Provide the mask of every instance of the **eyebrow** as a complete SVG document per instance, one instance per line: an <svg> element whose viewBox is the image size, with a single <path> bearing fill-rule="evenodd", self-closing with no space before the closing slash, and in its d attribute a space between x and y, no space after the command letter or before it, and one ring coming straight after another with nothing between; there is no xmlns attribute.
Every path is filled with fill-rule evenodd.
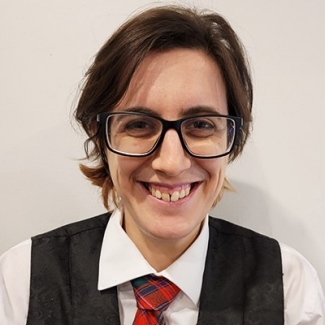
<svg viewBox="0 0 325 325"><path fill-rule="evenodd" d="M196 106L188 108L182 109L181 114L182 112L182 116L187 116L203 114L221 114L216 108L211 106L199 105L200 106Z"/></svg>
<svg viewBox="0 0 325 325"><path fill-rule="evenodd" d="M140 113L149 114L153 116L160 116L155 111L149 108L141 106L136 106L134 107L130 107L122 110L121 112L135 112Z"/></svg>
<svg viewBox="0 0 325 325"><path fill-rule="evenodd" d="M200 105L198 106L194 106L189 108L185 108L181 109L181 112L180 117L183 118L181 117L193 116L201 114L218 114L222 115L216 108L211 106ZM130 107L122 110L122 112L137 112L147 114L149 114L153 116L161 117L161 114L156 114L158 113L154 110L147 107L140 106L136 106L134 107Z"/></svg>

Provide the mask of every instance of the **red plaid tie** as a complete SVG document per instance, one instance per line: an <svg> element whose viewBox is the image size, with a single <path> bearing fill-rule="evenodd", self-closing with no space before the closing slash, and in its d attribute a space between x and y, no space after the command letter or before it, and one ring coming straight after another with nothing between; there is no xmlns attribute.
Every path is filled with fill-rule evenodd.
<svg viewBox="0 0 325 325"><path fill-rule="evenodd" d="M138 307L133 324L134 325L165 325L165 322L161 313L167 309L180 290L177 286L164 277L158 277L154 275L148 275L146 276L137 278L131 281L137 302L137 307Z"/></svg>

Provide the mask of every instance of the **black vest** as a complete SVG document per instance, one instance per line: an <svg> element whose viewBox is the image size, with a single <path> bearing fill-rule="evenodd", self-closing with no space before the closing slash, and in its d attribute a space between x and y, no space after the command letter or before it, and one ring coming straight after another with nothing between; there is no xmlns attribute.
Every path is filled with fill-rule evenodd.
<svg viewBox="0 0 325 325"><path fill-rule="evenodd" d="M102 291L97 290L99 259L104 232L110 215L105 214L100 216L65 226L56 230L32 238L31 276L30 297L27 325L120 325L116 287ZM228 222L210 217L209 224L210 236L200 300L198 325L284 325L284 310L281 255L279 244L274 240Z"/></svg>

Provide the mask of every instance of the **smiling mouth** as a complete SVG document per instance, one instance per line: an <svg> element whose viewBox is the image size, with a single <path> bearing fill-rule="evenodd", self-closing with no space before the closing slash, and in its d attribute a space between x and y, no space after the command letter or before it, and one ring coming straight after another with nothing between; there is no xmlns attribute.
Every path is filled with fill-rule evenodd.
<svg viewBox="0 0 325 325"><path fill-rule="evenodd" d="M165 202L176 202L188 196L197 183L187 184L181 186L174 189L168 189L156 186L151 184L146 183L142 183L152 196L156 198Z"/></svg>

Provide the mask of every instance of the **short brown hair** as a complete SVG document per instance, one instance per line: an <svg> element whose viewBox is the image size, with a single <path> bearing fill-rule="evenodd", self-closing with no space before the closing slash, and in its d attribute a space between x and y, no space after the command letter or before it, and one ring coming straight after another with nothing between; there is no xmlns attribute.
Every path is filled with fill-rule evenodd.
<svg viewBox="0 0 325 325"><path fill-rule="evenodd" d="M228 22L216 12L204 11L177 6L164 6L147 10L135 16L122 25L107 41L97 54L93 63L87 72L85 81L75 113L75 117L89 136L85 143L86 157L92 159L94 163L91 167L84 165L80 166L85 176L91 180L93 184L102 188L102 195L105 206L108 210L108 196L112 193L113 201L116 202L114 187L109 172L109 167L105 159L103 139L100 138L96 122L96 117L98 113L110 111L118 104L127 90L131 79L136 69L148 53L163 51L175 48L197 49L202 51L214 59L220 69L226 85L228 108L229 115L242 117L244 122L233 151L229 156L230 161L234 160L242 151L250 132L252 100L253 94L249 67L243 46ZM92 149L88 150L91 143Z"/></svg>

